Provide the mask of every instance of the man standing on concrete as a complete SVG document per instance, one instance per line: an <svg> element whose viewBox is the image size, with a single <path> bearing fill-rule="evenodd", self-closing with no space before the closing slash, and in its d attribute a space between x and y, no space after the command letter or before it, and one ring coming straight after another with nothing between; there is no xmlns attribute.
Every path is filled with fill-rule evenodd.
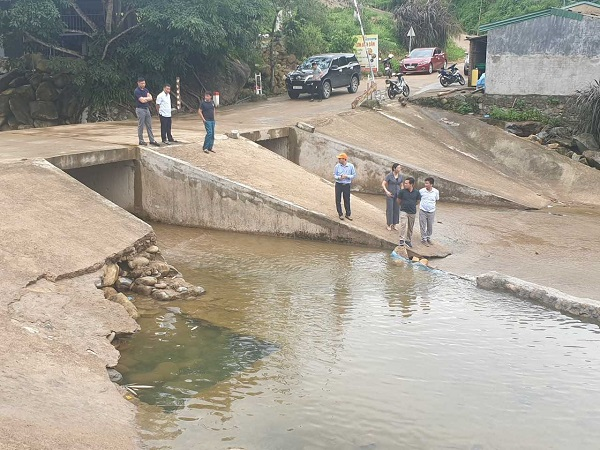
<svg viewBox="0 0 600 450"><path fill-rule="evenodd" d="M341 153L337 155L338 161L334 169L336 207L340 220L344 220L344 216L342 212L341 201L343 195L345 214L345 218L352 221L351 215L350 198L351 181L356 177L356 172L353 164L347 162L348 157L345 153Z"/></svg>
<svg viewBox="0 0 600 450"><path fill-rule="evenodd" d="M136 115L138 119L138 131L139 145L148 145L144 142L143 135L144 127L146 128L149 140L151 145L160 146L160 144L155 141L152 129L152 124L150 111L147 104L152 101L153 97L146 88L146 83L144 77L139 77L137 82L138 86L135 90L134 94L136 101Z"/></svg>
<svg viewBox="0 0 600 450"><path fill-rule="evenodd" d="M413 177L409 177L404 180L404 189L400 190L396 196L396 200L400 206L399 246L405 246L412 248L411 240L416 214L417 203L421 200L420 192L414 189L414 185L415 181Z"/></svg>
<svg viewBox="0 0 600 450"><path fill-rule="evenodd" d="M322 101L322 94L321 83L322 71L318 65L318 63L313 61L312 66L312 88L311 97L310 101L313 102L315 94L317 96L319 101Z"/></svg>
<svg viewBox="0 0 600 450"><path fill-rule="evenodd" d="M419 190L421 197L419 216L419 220L422 243L428 246L431 244L431 238L435 216L436 203L439 199L439 191L433 187L434 183L434 179L428 176L425 180L425 187Z"/></svg>
<svg viewBox="0 0 600 450"><path fill-rule="evenodd" d="M171 96L170 98L171 87L168 83L163 87L163 91L157 96L156 101L157 110L159 115L161 127L161 138L163 143L169 145L175 141L171 133L172 122L171 111Z"/></svg>
<svg viewBox="0 0 600 450"><path fill-rule="evenodd" d="M206 134L203 146L203 150L205 153L214 152L213 148L216 122L215 121L215 113L216 109L212 97L212 92L205 92L204 99L201 103L198 112L205 126Z"/></svg>
<svg viewBox="0 0 600 450"><path fill-rule="evenodd" d="M386 209L387 231L398 230L399 218L399 207L395 199L396 195L403 185L404 180L404 176L400 173L402 169L398 163L394 163L392 166L392 170L385 178L382 183L382 186L386 195Z"/></svg>

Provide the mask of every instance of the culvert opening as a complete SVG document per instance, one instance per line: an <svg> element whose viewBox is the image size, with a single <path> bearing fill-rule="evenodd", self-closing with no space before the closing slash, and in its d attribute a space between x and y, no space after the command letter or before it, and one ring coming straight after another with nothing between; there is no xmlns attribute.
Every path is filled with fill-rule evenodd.
<svg viewBox="0 0 600 450"><path fill-rule="evenodd" d="M138 212L137 203L138 191L139 165L136 159L128 159L129 155L123 155L126 159L107 162L101 158L99 163L93 164L86 160L74 158L72 154L67 157L54 157L47 160L61 170L84 185L118 206L132 213Z"/></svg>

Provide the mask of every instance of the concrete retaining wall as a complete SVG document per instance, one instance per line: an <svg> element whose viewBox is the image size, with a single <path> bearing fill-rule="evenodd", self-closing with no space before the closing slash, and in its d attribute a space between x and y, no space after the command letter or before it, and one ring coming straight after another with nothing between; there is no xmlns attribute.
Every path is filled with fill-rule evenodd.
<svg viewBox="0 0 600 450"><path fill-rule="evenodd" d="M537 301L558 310L574 315L599 320L600 318L600 301L587 298L580 298L569 295L555 289L546 287L494 272L490 272L476 277L478 287L489 290L504 291L525 299Z"/></svg>
<svg viewBox="0 0 600 450"><path fill-rule="evenodd" d="M549 95L572 95L578 89L587 87L600 74L600 19L585 17L581 20L577 20L549 15L488 31L486 69L486 93L505 95L526 95L530 94Z"/></svg>
<svg viewBox="0 0 600 450"><path fill-rule="evenodd" d="M506 207L523 207L514 202L485 191L467 186L445 179L437 174L403 164L402 161L395 161L386 156L343 143L321 133L309 133L292 127L289 132L289 149L288 158L305 169L328 180L332 180L337 153L344 152L349 155L349 161L355 165L358 174L353 184L353 189L362 192L374 194L383 194L381 184L386 174L390 172L392 164L397 162L403 166L403 174L414 177L418 185L423 185L426 177L432 176L435 180L435 186L443 192L443 201Z"/></svg>
<svg viewBox="0 0 600 450"><path fill-rule="evenodd" d="M390 243L354 227L256 190L247 186L215 175L177 159L143 148L140 152L140 183L142 216L148 219L172 224L243 232L360 244L375 247L388 248Z"/></svg>

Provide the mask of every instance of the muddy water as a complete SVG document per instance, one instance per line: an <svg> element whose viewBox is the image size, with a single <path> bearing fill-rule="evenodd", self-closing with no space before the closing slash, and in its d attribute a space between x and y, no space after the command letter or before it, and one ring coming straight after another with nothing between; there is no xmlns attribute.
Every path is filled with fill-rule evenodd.
<svg viewBox="0 0 600 450"><path fill-rule="evenodd" d="M143 375L156 370L159 361L175 357L177 364L161 368L165 380L145 395L149 406L141 407L140 422L148 447L164 449L516 449L596 449L600 438L600 386L596 378L600 370L600 334L598 324L585 323L531 303L477 289L464 280L396 263L385 252L342 246L155 225L165 257L182 270L187 280L203 285L209 291L201 301L169 304L182 310L146 310L145 333L135 337L153 363L131 357L125 349L122 361L128 361L125 376L130 380L146 381ZM161 347L157 340L177 341ZM237 347L240 341L246 344L244 352ZM165 405L158 398L174 399Z"/></svg>

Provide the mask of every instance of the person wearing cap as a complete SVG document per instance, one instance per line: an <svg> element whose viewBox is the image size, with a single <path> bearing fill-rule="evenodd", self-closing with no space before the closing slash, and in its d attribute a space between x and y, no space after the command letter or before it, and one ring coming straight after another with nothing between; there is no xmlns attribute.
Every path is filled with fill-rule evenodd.
<svg viewBox="0 0 600 450"><path fill-rule="evenodd" d="M344 216L342 212L341 201L343 196L345 214L345 218L351 220L350 194L351 182L356 177L356 172L353 164L347 162L348 157L345 153L341 153L337 155L338 161L334 168L335 190L336 209L340 220L344 220Z"/></svg>

